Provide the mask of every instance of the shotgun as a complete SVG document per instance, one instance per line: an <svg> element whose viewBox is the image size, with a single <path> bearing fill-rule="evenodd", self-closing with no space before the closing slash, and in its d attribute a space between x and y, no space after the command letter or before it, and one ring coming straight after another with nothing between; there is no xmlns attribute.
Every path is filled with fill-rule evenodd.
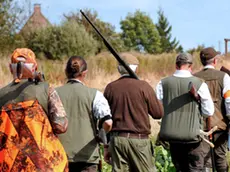
<svg viewBox="0 0 230 172"><path fill-rule="evenodd" d="M127 71L132 78L139 79L138 77L127 64L126 62L122 60L122 59L119 55L115 50L105 38L96 27L84 13L81 9L80 12L86 20L93 28L103 41L105 45L108 49L113 55L116 59Z"/></svg>

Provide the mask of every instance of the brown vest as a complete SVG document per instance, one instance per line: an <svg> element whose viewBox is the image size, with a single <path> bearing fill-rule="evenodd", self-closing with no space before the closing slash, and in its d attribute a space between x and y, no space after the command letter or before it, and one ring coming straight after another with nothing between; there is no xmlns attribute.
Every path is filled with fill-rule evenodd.
<svg viewBox="0 0 230 172"><path fill-rule="evenodd" d="M203 69L203 70L193 75L203 79L204 79L208 86L212 97L215 108L215 110L214 114L211 118L211 127L218 126L218 129L221 130L226 130L227 126L228 120L226 116L225 104L224 103L224 98L222 94L223 90L223 79L225 74L224 72L213 69L207 68L208 69Z"/></svg>

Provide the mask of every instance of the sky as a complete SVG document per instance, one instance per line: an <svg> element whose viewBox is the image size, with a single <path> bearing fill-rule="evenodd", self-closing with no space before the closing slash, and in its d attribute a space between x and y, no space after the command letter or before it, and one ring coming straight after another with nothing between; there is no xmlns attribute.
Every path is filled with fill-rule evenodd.
<svg viewBox="0 0 230 172"><path fill-rule="evenodd" d="M147 13L152 18L154 23L156 23L158 18L157 13L160 6L163 9L164 13L172 27L172 37L176 37L184 48L186 50L197 46L203 44L207 47L212 46L219 51L224 52L224 38L230 38L230 24L229 20L230 10L230 0L114 0L116 1L108 0L30 0L32 5L36 3L41 4L42 12L52 24L59 24L63 18L63 14L67 14L85 8L93 9L97 11L100 19L110 23L116 27L116 31L120 32L120 21L126 17L129 12L134 13L137 9Z"/></svg>

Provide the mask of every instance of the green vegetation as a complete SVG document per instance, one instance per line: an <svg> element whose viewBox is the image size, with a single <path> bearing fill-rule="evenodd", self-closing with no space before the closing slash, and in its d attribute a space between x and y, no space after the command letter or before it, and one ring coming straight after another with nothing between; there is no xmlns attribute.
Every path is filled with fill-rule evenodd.
<svg viewBox="0 0 230 172"><path fill-rule="evenodd" d="M133 14L129 13L125 19L120 22L122 31L123 31L121 35L123 40L124 40L125 45L132 50L132 49L137 51L146 52L153 54L156 54L161 52L160 42L160 38L157 30L151 18L145 13L138 10Z"/></svg>
<svg viewBox="0 0 230 172"><path fill-rule="evenodd" d="M85 56L94 55L97 49L97 42L93 39L91 35L88 34L82 26L75 22L71 21L67 21L60 26L52 26L42 29L37 30L32 33L31 32L30 38L28 41L28 47L32 49L38 56L38 57L42 57L43 56L49 59L54 59L52 60L60 59L58 60L74 55L78 55Z"/></svg>
<svg viewBox="0 0 230 172"><path fill-rule="evenodd" d="M159 9L158 14L158 23L156 25L158 31L160 36L161 46L161 53L165 52L167 53L175 51L180 52L184 51L183 50L182 46L178 44L180 43L179 42L175 37L172 41L172 34L171 36L172 27L169 23L169 22L164 13L162 9Z"/></svg>

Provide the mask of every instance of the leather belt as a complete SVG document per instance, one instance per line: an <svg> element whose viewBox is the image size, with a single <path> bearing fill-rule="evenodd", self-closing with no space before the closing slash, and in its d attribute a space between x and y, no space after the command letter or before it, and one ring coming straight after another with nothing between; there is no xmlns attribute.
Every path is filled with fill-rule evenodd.
<svg viewBox="0 0 230 172"><path fill-rule="evenodd" d="M121 132L117 132L113 135L115 136L126 137L127 138L142 139L148 139L149 138L147 134L139 134L135 133Z"/></svg>

